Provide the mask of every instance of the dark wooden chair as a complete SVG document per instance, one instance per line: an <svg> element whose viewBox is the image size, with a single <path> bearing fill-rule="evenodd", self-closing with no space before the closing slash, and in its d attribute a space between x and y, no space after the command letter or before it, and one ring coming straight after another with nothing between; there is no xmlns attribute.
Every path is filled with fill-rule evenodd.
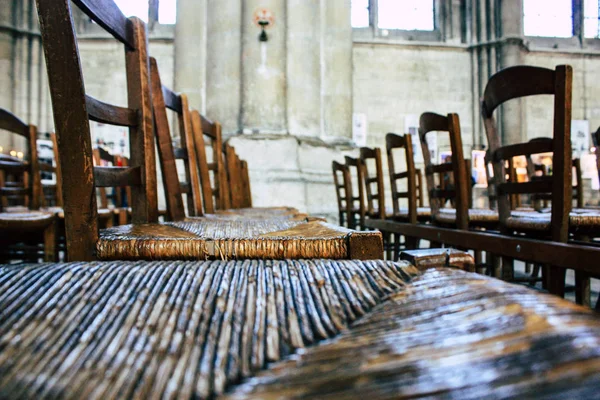
<svg viewBox="0 0 600 400"><path fill-rule="evenodd" d="M125 50L128 96L128 107L119 107L104 103L86 94L79 56L70 0L61 0L53 2L37 1L38 13L46 61L58 143L63 181L63 199L65 210L67 253L70 260L94 260L98 234L98 210L95 191L96 187L131 186L132 223L152 223L158 220L152 107L151 102L146 30L144 23L138 18L125 18L117 6L111 1L77 0L73 1L84 13L121 43ZM130 167L94 167L90 134L90 120L109 124L129 127L130 154Z"/></svg>
<svg viewBox="0 0 600 400"><path fill-rule="evenodd" d="M516 234L523 233L558 242L566 243L569 239L569 232L579 232L596 227L600 221L600 216L574 214L570 213L572 206L572 162L570 133L572 88L572 68L565 64L552 69L528 66L518 66L505 69L492 76L486 86L482 103L482 111L489 147L490 157L494 170L494 175L501 178L495 181L501 230L507 234ZM509 100L522 97L541 94L554 95L554 130L552 139L530 141L525 143L514 143L502 146L496 127L494 112L498 106ZM505 161L518 156L526 156L538 153L552 153L553 173L528 182L506 182ZM509 198L511 194L528 194L534 196L551 192L551 213L520 213L512 210ZM551 293L564 297L565 281L565 270L557 267L549 267L548 286ZM580 284L586 280L583 274L578 272L575 278ZM581 302L582 291L578 289L577 296Z"/></svg>
<svg viewBox="0 0 600 400"><path fill-rule="evenodd" d="M466 230L470 228L496 229L498 222L498 213L490 209L470 209L469 204L471 179L468 173L468 164L464 160L459 117L456 113L445 116L428 112L421 115L419 133L425 165L425 172L433 223L443 226ZM449 136L452 154L451 161L437 164L431 159L431 154L426 138L427 134L434 134L438 132L447 132ZM454 208L443 208L448 199Z"/></svg>
<svg viewBox="0 0 600 400"><path fill-rule="evenodd" d="M351 196L351 190L349 186L350 179L348 166L333 160L332 165L332 169L338 209L338 221L341 226L351 227L351 218L349 210L349 205L348 196Z"/></svg>
<svg viewBox="0 0 600 400"><path fill-rule="evenodd" d="M384 182L382 164L381 149L375 148L362 147L360 150L360 158L363 169L363 178L366 196L366 206L367 204L366 215L370 218L384 219L393 217L393 211L391 207L386 208Z"/></svg>
<svg viewBox="0 0 600 400"><path fill-rule="evenodd" d="M58 217L54 211L44 211L40 209L44 201L37 150L37 128L33 125L28 125L6 110L0 109L0 129L8 133L22 137L26 139L28 148L24 156L27 160L6 156L0 157L0 170L3 176L3 182L0 182L0 235L0 246L3 261L16 260L37 261L40 257L47 261L57 261L58 253ZM14 184L7 185L7 181Z"/></svg>
<svg viewBox="0 0 600 400"><path fill-rule="evenodd" d="M349 227L352 229L356 229L365 230L365 217L366 213L363 171L363 167L360 158L345 156L345 164L348 168L349 172L349 184L348 189L350 194L348 207L349 219ZM356 182L357 191L354 190L354 182Z"/></svg>
<svg viewBox="0 0 600 400"><path fill-rule="evenodd" d="M402 135L397 135L389 132L386 136L386 146L389 174L392 195L393 219L413 223L430 221L431 217L431 209L423 207L422 176L419 170L415 169L412 145L412 138L410 134ZM402 149L404 154L405 164L401 172L397 167L394 155L394 149ZM400 180L407 180L407 191L401 192L398 185ZM406 199L407 203L407 207L400 207L400 199Z"/></svg>
<svg viewBox="0 0 600 400"><path fill-rule="evenodd" d="M155 58L150 57L150 68L152 91L152 102L158 153L163 175L163 183L169 219L175 221L185 219L185 213L180 193L186 195L188 216L203 216L203 210L200 184L200 178L190 112L186 95L174 92L162 84L157 63ZM173 147L173 139L170 132L167 110L171 110L176 114L179 130L180 147ZM176 164L178 160L182 160L185 179L184 183L180 181Z"/></svg>
<svg viewBox="0 0 600 400"><path fill-rule="evenodd" d="M243 197L242 208L252 208L252 193L250 180L250 176L248 164L246 160L241 160L240 163L241 177L242 181Z"/></svg>
<svg viewBox="0 0 600 400"><path fill-rule="evenodd" d="M225 163L229 185L230 203L232 209L237 209L242 208L245 203L244 197L245 193L245 190L243 186L243 181L241 167L241 161L234 148L226 142L224 148Z"/></svg>
<svg viewBox="0 0 600 400"><path fill-rule="evenodd" d="M207 214L211 214L218 210L225 210L230 208L230 202L227 184L223 183L226 179L226 170L222 153L223 146L220 123L211 121L203 116L197 110L191 111L192 127L200 175L205 211ZM206 150L210 145L210 151Z"/></svg>

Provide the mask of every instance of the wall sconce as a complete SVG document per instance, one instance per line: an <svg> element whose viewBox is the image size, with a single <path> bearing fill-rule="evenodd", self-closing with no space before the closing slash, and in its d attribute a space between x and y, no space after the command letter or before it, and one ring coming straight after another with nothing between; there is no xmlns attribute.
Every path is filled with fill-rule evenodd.
<svg viewBox="0 0 600 400"><path fill-rule="evenodd" d="M266 21L262 20L257 22L259 24L261 28L261 32L259 36L259 41L263 42L267 42L268 40L268 36L265 30L266 26L267 28L269 24L269 21Z"/></svg>
<svg viewBox="0 0 600 400"><path fill-rule="evenodd" d="M13 157L16 157L17 156L17 152L15 150L11 150L9 154Z"/></svg>
<svg viewBox="0 0 600 400"><path fill-rule="evenodd" d="M260 42L268 42L268 36L266 30L273 26L274 22L274 18L273 14L270 10L266 9L259 9L254 12L253 19L255 24L262 30L258 37Z"/></svg>
<svg viewBox="0 0 600 400"><path fill-rule="evenodd" d="M24 153L22 152L17 152L17 157L21 159L24 157Z"/></svg>
<svg viewBox="0 0 600 400"><path fill-rule="evenodd" d="M0 146L0 153L2 153L4 149L2 148L4 147Z"/></svg>

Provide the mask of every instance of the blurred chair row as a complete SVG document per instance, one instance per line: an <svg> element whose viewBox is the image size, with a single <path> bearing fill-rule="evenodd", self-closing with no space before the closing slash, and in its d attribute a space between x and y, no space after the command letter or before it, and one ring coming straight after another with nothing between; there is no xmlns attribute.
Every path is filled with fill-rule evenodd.
<svg viewBox="0 0 600 400"><path fill-rule="evenodd" d="M488 141L488 149L485 160L490 209L473 208L472 182L470 161L464 158L459 118L457 114L440 115L428 112L420 116L419 137L423 155L429 207L424 207L421 173L415 166L411 134L387 134L386 146L392 207L386 207L381 149L361 148L358 160L346 156L346 164L332 163L341 221L350 227L375 228L382 230L387 257L396 259L400 248L418 248L420 239L427 239L434 248L444 243L463 249L474 249L479 267L489 273L510 281L542 282L544 287L557 294L565 295L565 263L558 267L547 263L548 256L540 243L568 243L574 265L568 267L576 269L576 293L578 302L589 303L589 275L600 276L600 271L595 271L594 253L599 255L597 247L600 236L600 214L596 207L585 207L580 159L572 160L570 135L572 70L570 66L558 66L555 70L526 66L506 68L492 77L486 87L482 105L482 113ZM502 145L493 114L499 105L512 99L537 94L554 94L554 137L533 139L525 143ZM515 249L505 250L500 241L490 245L480 240L482 236L456 234L457 230L473 233L495 233L499 236L529 240L520 244L518 248L527 248L527 271L531 276L515 277L513 262ZM434 159L426 136L447 131L451 150L451 159L439 163ZM523 182L517 180L515 161L519 156L527 160L528 179ZM552 167L534 164L532 155L551 154ZM402 149L403 158L394 154L394 149ZM451 239L441 239L444 234L450 235ZM398 183L403 180L407 183L401 188ZM585 246L581 253L578 246ZM598 140L598 131L593 140ZM452 235L447 229L455 230Z"/></svg>

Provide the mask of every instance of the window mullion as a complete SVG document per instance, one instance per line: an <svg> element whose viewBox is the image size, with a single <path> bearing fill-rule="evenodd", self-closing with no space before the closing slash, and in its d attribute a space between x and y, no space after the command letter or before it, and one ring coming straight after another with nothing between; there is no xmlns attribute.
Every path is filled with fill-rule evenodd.
<svg viewBox="0 0 600 400"><path fill-rule="evenodd" d="M373 33L374 36L377 36L378 32L378 0L369 0L369 15L370 23Z"/></svg>

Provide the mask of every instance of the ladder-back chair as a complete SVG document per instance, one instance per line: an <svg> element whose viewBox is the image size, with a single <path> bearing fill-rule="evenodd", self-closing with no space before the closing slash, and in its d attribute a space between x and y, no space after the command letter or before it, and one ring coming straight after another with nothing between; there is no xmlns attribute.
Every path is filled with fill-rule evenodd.
<svg viewBox="0 0 600 400"><path fill-rule="evenodd" d="M240 164L242 184L243 194L243 199L242 208L252 208L252 195L249 170L248 164L246 160L240 160Z"/></svg>
<svg viewBox="0 0 600 400"><path fill-rule="evenodd" d="M37 5L54 115L63 181L67 251L69 260L93 260L98 236L98 210L96 200L95 187L131 186L132 223L152 223L158 220L153 125L145 23L136 17L126 18L113 1L87 0L77 0L73 1L87 16L103 28L124 46L127 80L128 107L120 107L102 102L86 94L70 0L47 1L37 0ZM93 167L90 128L90 121L129 127L130 167Z"/></svg>
<svg viewBox="0 0 600 400"><path fill-rule="evenodd" d="M419 134L421 143L425 167L425 172L433 223L465 230L470 227L487 228L496 228L498 217L496 212L488 209L469 209L470 188L471 180L468 173L468 163L465 162L462 144L459 115L452 113L445 116L429 112L425 112L420 118ZM426 137L437 132L448 132L452 154L450 162L436 163L431 158L431 154ZM449 198L454 206L450 209L444 207L444 205ZM450 177L451 185L444 181L444 177Z"/></svg>
<svg viewBox="0 0 600 400"><path fill-rule="evenodd" d="M366 202L367 206L366 215L371 218L384 219L394 216L392 209L386 209L385 195L382 164L381 149L377 148L362 147L360 150L360 158L363 170L363 178L366 196ZM374 166L369 168L369 160L372 160Z"/></svg>
<svg viewBox="0 0 600 400"><path fill-rule="evenodd" d="M222 139L220 123L211 121L204 117L198 111L194 110L191 112L192 122L192 127L200 175L205 211L207 214L211 214L218 210L229 209L229 196L225 182L226 176L225 166L223 162L222 149L223 144ZM207 148L209 145L211 149L210 158Z"/></svg>
<svg viewBox="0 0 600 400"><path fill-rule="evenodd" d="M572 156L571 151L572 68L567 65L561 65L553 69L528 66L517 66L504 69L491 77L485 88L481 109L489 147L490 159L494 169L495 182L501 230L508 234L525 232L547 238L556 242L568 242L570 228L593 228L598 217L581 215L570 215L572 204ZM502 144L495 122L494 113L498 106L512 99L544 94L554 96L553 138L520 143ZM540 153L552 153L553 173L527 182L506 182L505 161L518 156L527 156ZM516 194L528 194L534 196L551 192L551 213L520 213L512 211L509 196ZM548 285L551 293L564 296L565 270L551 267Z"/></svg>
<svg viewBox="0 0 600 400"><path fill-rule="evenodd" d="M422 178L420 171L415 168L413 151L412 138L410 134L398 135L391 133L386 134L386 148L391 189L392 197L392 203L394 219L400 221L414 223L418 221L425 222L430 220L431 216L431 209L423 207ZM402 149L405 157L405 169L399 173L394 156L394 149ZM399 181L404 179L407 181L407 191L403 192L399 190ZM400 199L406 199L408 207L400 207Z"/></svg>
<svg viewBox="0 0 600 400"><path fill-rule="evenodd" d="M338 209L338 220L340 225L351 228L351 218L349 210L349 203L348 198L352 193L349 187L350 178L348 166L333 160L332 165L332 169Z"/></svg>
<svg viewBox="0 0 600 400"><path fill-rule="evenodd" d="M57 261L57 216L55 212L39 210L44 200L43 195L40 170L37 149L37 128L33 125L28 125L6 110L0 108L0 129L12 135L16 135L26 139L27 143L27 149L24 153L24 159L5 156L0 157L0 171L4 178L0 185L0 197L4 200L0 202L0 245L3 260L22 259L36 262L41 252L44 261ZM7 197L23 203L10 208ZM19 184L7 185L6 181L13 182L19 182ZM39 244L44 244L40 249Z"/></svg>
<svg viewBox="0 0 600 400"><path fill-rule="evenodd" d="M152 99L157 141L157 146L163 179L163 183L169 219L173 221L183 220L186 216L183 205L182 194L186 194L188 216L203 216L202 202L200 186L200 178L198 170L198 162L191 124L191 117L189 109L187 95L176 93L162 84L157 63L155 58L150 57L150 67L152 90ZM172 110L176 115L179 128L179 135L181 147L174 147L168 121L167 109ZM184 168L185 182L180 182L176 164L178 159L183 161Z"/></svg>
<svg viewBox="0 0 600 400"><path fill-rule="evenodd" d="M348 226L352 229L356 229L365 230L365 214L366 216L364 181L362 163L360 159L348 156L345 156L345 163L349 171L349 184L348 182L349 198L350 202L348 206L349 224ZM353 181L357 183L357 191L355 194Z"/></svg>

